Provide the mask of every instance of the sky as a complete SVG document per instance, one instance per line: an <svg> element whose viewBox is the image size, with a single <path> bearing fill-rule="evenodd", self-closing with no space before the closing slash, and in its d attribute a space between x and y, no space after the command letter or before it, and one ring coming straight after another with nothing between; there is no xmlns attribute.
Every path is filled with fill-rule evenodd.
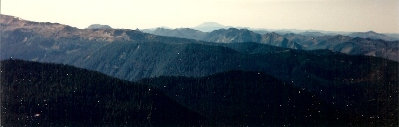
<svg viewBox="0 0 399 127"><path fill-rule="evenodd" d="M230 26L271 29L288 29L311 30L341 31L362 32L371 30L382 33L399 33L399 0L1 0L1 14L16 16L27 20L45 22L55 22L69 25L80 28L85 28L91 24L104 24L109 25L114 28L139 29L162 27L178 28L185 27L193 27L205 22L217 22L224 25Z"/></svg>

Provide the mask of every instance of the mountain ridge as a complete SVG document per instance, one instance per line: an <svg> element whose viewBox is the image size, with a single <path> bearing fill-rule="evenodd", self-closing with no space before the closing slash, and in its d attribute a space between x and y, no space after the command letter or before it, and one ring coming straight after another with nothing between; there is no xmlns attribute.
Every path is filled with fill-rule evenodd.
<svg viewBox="0 0 399 127"><path fill-rule="evenodd" d="M352 55L366 55L385 58L392 60L399 61L399 41L387 41L379 39L371 39L367 38L351 37L343 35L319 35L313 36L314 33L311 33L311 36L290 33L288 34L281 35L274 32L261 34L245 29L230 28L228 29L221 29L210 32L201 32L193 33L186 29L162 29L165 32L159 31L155 33L151 31L145 31L156 35L194 39L210 42L225 43L250 42L254 42L287 48L306 50L325 49L333 51L340 52ZM177 33L185 33L183 35Z"/></svg>
<svg viewBox="0 0 399 127"><path fill-rule="evenodd" d="M366 32L353 32L348 35L348 36L352 37L356 37L365 38L378 39L390 41L395 41L399 40L398 38L393 38L388 36L384 34L377 33L373 31L368 31Z"/></svg>

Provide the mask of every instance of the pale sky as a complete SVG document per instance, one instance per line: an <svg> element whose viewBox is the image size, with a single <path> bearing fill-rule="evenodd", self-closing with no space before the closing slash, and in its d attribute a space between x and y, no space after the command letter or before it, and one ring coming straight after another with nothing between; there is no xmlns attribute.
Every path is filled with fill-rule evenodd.
<svg viewBox="0 0 399 127"><path fill-rule="evenodd" d="M1 0L1 13L16 16L28 20L44 22L56 22L69 25L80 28L85 28L91 24L104 24L109 25L114 28L140 29L164 26L173 28L188 27L193 27L204 22L217 22L224 25L256 28L277 29L325 30L332 31L367 31L371 30L384 33L399 33L399 0Z"/></svg>

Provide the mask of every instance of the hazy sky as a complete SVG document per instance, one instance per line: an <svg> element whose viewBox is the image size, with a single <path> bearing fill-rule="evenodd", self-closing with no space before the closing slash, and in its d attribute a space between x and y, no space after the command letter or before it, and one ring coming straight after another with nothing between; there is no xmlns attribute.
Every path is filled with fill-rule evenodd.
<svg viewBox="0 0 399 127"><path fill-rule="evenodd" d="M151 28L161 26L165 26L174 28L179 27L192 27L208 21L218 22L224 25L257 28L282 29L291 29L343 31L367 31L372 30L377 32L392 33L399 33L399 0L1 0L1 13L20 17L24 19L36 21L56 22L82 28L94 23L110 25L115 28L127 28L131 29L140 28Z"/></svg>

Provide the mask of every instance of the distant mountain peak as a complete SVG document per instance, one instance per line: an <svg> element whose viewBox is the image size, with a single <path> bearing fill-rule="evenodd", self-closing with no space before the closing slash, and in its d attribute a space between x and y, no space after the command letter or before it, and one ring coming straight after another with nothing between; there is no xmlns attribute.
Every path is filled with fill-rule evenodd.
<svg viewBox="0 0 399 127"><path fill-rule="evenodd" d="M97 24L93 24L87 27L89 28L86 29L111 29L113 28L108 25Z"/></svg>
<svg viewBox="0 0 399 127"><path fill-rule="evenodd" d="M231 27L220 24L216 22L205 22L195 27L192 28L198 30L205 32L210 32L215 30L222 29L231 28Z"/></svg>
<svg viewBox="0 0 399 127"><path fill-rule="evenodd" d="M197 26L209 26L207 25L220 26L222 27L225 26L216 22L205 22Z"/></svg>

